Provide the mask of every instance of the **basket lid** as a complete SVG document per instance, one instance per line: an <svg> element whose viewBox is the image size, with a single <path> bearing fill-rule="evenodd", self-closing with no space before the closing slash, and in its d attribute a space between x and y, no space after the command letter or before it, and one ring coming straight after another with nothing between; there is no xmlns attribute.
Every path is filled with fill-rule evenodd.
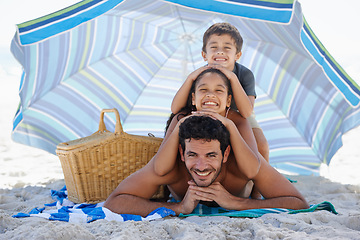
<svg viewBox="0 0 360 240"><path fill-rule="evenodd" d="M102 142L111 138L113 138L117 135L115 133L109 132L108 131L104 132L98 131L91 135L86 137L77 139L62 143L58 144L57 149L58 150L63 150L67 151L85 146L85 145L89 146L94 145L98 143Z"/></svg>
<svg viewBox="0 0 360 240"><path fill-rule="evenodd" d="M102 109L101 113L100 114L99 127L98 131L89 136L66 142L62 143L61 143L57 146L57 150L63 150L67 151L81 147L86 146L91 146L109 139L113 138L117 135L121 134L125 134L121 125L119 113L117 109L113 108L114 109ZM114 113L116 117L115 132L113 133L108 131L104 123L104 113Z"/></svg>

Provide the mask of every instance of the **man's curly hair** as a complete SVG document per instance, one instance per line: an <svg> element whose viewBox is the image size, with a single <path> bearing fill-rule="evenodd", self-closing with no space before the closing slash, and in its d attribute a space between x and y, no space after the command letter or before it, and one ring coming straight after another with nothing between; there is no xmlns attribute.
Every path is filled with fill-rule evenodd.
<svg viewBox="0 0 360 240"><path fill-rule="evenodd" d="M224 126L222 122L218 120L208 116L192 116L187 118L184 122L180 124L179 129L179 142L184 152L185 150L185 139L206 140L204 141L218 140L220 143L220 148L223 155L226 149L230 144L230 134L226 127Z"/></svg>

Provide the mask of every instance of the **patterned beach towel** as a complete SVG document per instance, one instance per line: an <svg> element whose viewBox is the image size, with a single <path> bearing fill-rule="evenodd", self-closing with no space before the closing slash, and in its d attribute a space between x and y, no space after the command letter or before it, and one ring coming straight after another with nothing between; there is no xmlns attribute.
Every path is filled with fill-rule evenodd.
<svg viewBox="0 0 360 240"><path fill-rule="evenodd" d="M44 204L44 207L40 208L35 208L28 213L19 213L13 216L14 218L31 217L39 217L51 220L55 220L76 223L88 223L99 219L112 220L121 222L130 220L137 221L148 221L169 216L175 216L175 212L164 207L156 209L147 216L145 218L138 215L126 214L117 214L112 212L108 209L103 207L104 202L96 204L76 204L68 200L67 196L66 187L65 187L59 191L51 190L51 197L57 201L50 204ZM192 214L186 215L180 215L180 217L197 216L215 216L244 217L255 218L270 213L286 213L291 214L303 212L312 212L322 210L326 210L335 214L337 213L333 205L327 201L314 205L307 209L295 210L276 208L256 209L237 211L229 210L219 207L210 207L200 204L195 209Z"/></svg>

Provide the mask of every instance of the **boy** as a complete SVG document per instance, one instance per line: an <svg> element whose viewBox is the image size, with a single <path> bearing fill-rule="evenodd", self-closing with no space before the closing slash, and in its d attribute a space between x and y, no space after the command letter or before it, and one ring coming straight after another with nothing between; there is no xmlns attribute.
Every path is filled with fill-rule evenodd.
<svg viewBox="0 0 360 240"><path fill-rule="evenodd" d="M242 49L243 40L237 29L229 23L216 23L209 28L204 34L203 41L202 55L204 60L208 62L207 66L198 69L191 73L186 80L175 96L172 103L171 109L173 113L177 113L185 105L192 83L201 72L210 67L219 68L223 71L230 80L234 99L231 108L238 111L243 117L248 119L252 128L260 154L269 162L269 150L267 141L260 127L255 119L253 111L255 98L256 98L255 87L255 82L253 74L249 69L236 62L242 56L241 47Z"/></svg>

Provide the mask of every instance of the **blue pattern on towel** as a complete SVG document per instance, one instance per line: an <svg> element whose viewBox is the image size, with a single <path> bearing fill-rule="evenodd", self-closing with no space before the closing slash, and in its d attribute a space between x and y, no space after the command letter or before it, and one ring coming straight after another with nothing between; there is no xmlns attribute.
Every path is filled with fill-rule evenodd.
<svg viewBox="0 0 360 240"><path fill-rule="evenodd" d="M88 204L84 203L80 204L76 204L68 200L67 195L66 187L65 187L59 191L51 190L51 197L57 201L50 204L44 204L44 208L35 208L27 214L23 213L19 213L13 216L14 218L31 217L39 217L51 220L55 220L76 223L88 223L96 220L103 219L111 221L113 220L122 222L131 220L136 221L147 221L162 218L169 216L175 216L175 212L169 209L162 207L155 210L145 217L145 218L138 215L126 214L117 214L112 212L108 209L103 207L104 202L96 204ZM259 217L265 214L272 213L287 213L291 214L303 212L311 212L321 210L326 210L335 214L337 213L333 205L329 202L323 202L319 204L313 205L308 209L298 210L294 210L277 208L257 209L244 210L240 211L229 210L219 207L210 207L200 204L195 209L192 214L186 215L180 214L180 217L195 216L218 216L241 217L250 217L252 218Z"/></svg>
<svg viewBox="0 0 360 240"><path fill-rule="evenodd" d="M39 217L51 220L63 221L77 223L88 223L96 220L101 219L120 221L126 221L130 220L137 221L152 220L166 217L171 215L175 216L175 212L169 209L165 208L159 208L150 213L146 218L142 217L138 215L124 214L117 214L112 212L108 209L103 207L104 202L96 204L88 204L84 203L80 204L76 204L68 200L67 195L66 187L65 187L59 191L51 190L51 197L57 201L50 204L44 204L45 207L41 208L35 208L27 214L23 213L18 213L12 217L18 218L25 217Z"/></svg>

